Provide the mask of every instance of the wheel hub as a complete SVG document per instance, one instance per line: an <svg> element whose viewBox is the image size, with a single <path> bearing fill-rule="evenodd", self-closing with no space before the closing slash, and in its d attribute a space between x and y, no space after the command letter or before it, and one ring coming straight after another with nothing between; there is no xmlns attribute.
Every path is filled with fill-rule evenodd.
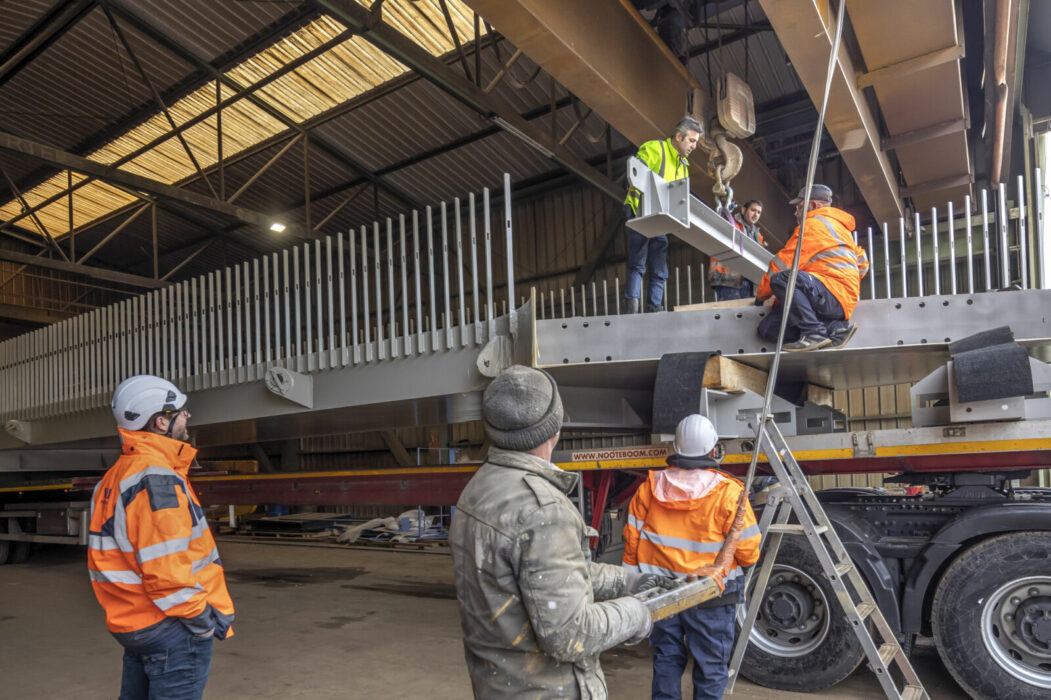
<svg viewBox="0 0 1051 700"><path fill-rule="evenodd" d="M1036 653L1051 654L1051 596L1042 596L1025 600L1019 607L1021 614L1018 624L1018 631L1021 638Z"/></svg>
<svg viewBox="0 0 1051 700"><path fill-rule="evenodd" d="M1014 677L1042 688L1051 688L1051 576L1030 576L1006 583L990 595L982 612L982 636L984 645L998 665Z"/></svg>
<svg viewBox="0 0 1051 700"><path fill-rule="evenodd" d="M814 605L812 597L807 589L797 583L792 582L777 585L769 591L764 602L764 609L771 624L783 630L788 630L798 627L806 621L812 613Z"/></svg>

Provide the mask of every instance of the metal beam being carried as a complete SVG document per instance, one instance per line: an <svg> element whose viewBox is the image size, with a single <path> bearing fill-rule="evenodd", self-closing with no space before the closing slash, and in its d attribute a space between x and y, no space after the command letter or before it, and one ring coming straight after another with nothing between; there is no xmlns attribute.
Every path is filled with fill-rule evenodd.
<svg viewBox="0 0 1051 700"><path fill-rule="evenodd" d="M700 87L628 1L610 2L603 0L465 0L472 7L508 39L636 146L651 139L666 137L686 112L687 96ZM732 185L740 195L764 201L763 220L775 231L789 231L793 224L792 212L786 203L789 197L756 153L746 144L738 142L745 162ZM711 182L699 157L691 165L691 178L699 195L710 199Z"/></svg>
<svg viewBox="0 0 1051 700"><path fill-rule="evenodd" d="M845 46L841 47L833 75L826 114L825 125L876 221L895 221L904 214L894 171L885 153L881 151L879 125L857 84L856 70ZM771 23L801 81L815 104L819 104L823 95L835 21L829 13L829 3L816 0L760 0L760 5Z"/></svg>
<svg viewBox="0 0 1051 700"><path fill-rule="evenodd" d="M638 158L630 157L627 166L628 182L640 193L638 216L626 222L628 227L648 237L671 234L704 253L719 260L720 264L758 284L766 272L773 255L759 243L746 235L689 192L690 178L671 182L664 181Z"/></svg>

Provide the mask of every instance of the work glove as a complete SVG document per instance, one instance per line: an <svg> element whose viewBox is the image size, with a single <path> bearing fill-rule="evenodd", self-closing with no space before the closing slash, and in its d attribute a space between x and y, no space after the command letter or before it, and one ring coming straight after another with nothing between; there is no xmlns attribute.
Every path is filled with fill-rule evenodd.
<svg viewBox="0 0 1051 700"><path fill-rule="evenodd" d="M670 590L677 587L684 582L677 579L656 574L643 574L640 578L639 582L633 593L641 592L656 588Z"/></svg>

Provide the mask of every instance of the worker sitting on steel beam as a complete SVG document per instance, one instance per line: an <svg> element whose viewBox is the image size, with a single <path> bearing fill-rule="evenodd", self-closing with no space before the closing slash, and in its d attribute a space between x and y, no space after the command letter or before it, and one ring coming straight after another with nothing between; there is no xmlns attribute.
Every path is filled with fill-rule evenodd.
<svg viewBox="0 0 1051 700"><path fill-rule="evenodd" d="M482 406L484 426L492 445L485 463L471 479L458 500L449 533L467 664L475 698L586 698L600 700L608 697L598 654L625 641L636 644L646 638L653 624L644 603L629 595L645 586L660 585L660 577L629 573L617 566L591 562L588 547L589 528L566 494L575 490L579 475L561 470L549 461L560 434L564 411L555 381L547 372L515 365L496 377L484 392Z"/></svg>
<svg viewBox="0 0 1051 700"><path fill-rule="evenodd" d="M124 379L114 393L111 405L122 443L122 455L97 484L92 498L88 550L89 575L95 595L105 611L107 627L124 649L120 699L131 700L154 698L201 699L209 673L213 640L231 637L234 612L215 542L202 508L186 477L197 451L189 444L187 398L170 382L149 374Z"/></svg>
<svg viewBox="0 0 1051 700"><path fill-rule="evenodd" d="M626 313L639 313L643 276L649 266L649 280L646 299L646 312L655 312L662 308L665 284L668 274L667 256L668 240L666 234L649 238L627 227L627 270L625 288ZM689 177L688 158L697 145L702 132L701 124L693 117L684 117L675 128L671 137L661 140L646 141L639 148L635 156L666 181L674 181ZM624 219L634 218L638 214L639 192L630 187L624 203Z"/></svg>
<svg viewBox="0 0 1051 700"><path fill-rule="evenodd" d="M632 498L624 531L623 565L630 570L682 579L713 564L736 518L742 483L715 468L718 436L710 420L695 413L684 418L677 426L673 446L676 453L667 458L668 468L651 472ZM691 653L694 659L693 678L694 698L722 698L728 675L727 667L734 643L734 613L742 588L742 568L753 565L759 557L760 534L752 510L746 499L740 538L721 596L655 623L650 641L654 650L652 692L654 700L681 699L681 679Z"/></svg>
<svg viewBox="0 0 1051 700"><path fill-rule="evenodd" d="M857 330L857 324L848 322L860 296L860 280L868 272L869 264L864 249L856 244L852 234L855 224L854 216L831 205L833 195L829 186L814 184L809 201L804 205L805 188L789 203L795 205L797 220L805 208L806 215L798 276L786 328L784 351L808 351L828 346L834 348L843 347ZM757 291L756 304L762 303L771 309L758 325L758 335L771 342L776 342L780 327L785 297L799 235L798 225L782 250L772 259Z"/></svg>
<svg viewBox="0 0 1051 700"><path fill-rule="evenodd" d="M710 261L708 280L718 301L749 299L754 296L754 285L751 281L719 264L716 258L712 257ZM748 200L731 215L730 220L736 229L765 247L766 245L757 225L762 213L762 202L758 200Z"/></svg>

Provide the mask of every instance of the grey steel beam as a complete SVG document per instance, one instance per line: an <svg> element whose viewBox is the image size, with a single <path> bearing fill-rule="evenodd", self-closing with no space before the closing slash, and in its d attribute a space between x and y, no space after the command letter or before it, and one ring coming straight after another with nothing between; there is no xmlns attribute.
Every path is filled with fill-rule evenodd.
<svg viewBox="0 0 1051 700"><path fill-rule="evenodd" d="M85 276L96 279L147 289L166 287L168 283L164 281L132 274L53 259L0 248L0 260L5 260L31 266L41 267Z"/></svg>
<svg viewBox="0 0 1051 700"><path fill-rule="evenodd" d="M352 0L318 0L318 4L338 20L350 28L361 32L362 36L389 55L423 76L456 99L525 141L561 164L582 179L613 198L623 199L625 189L558 143L551 133L530 123L504 101L490 94L486 94L482 88L451 70L445 63L434 57L412 40Z"/></svg>
<svg viewBox="0 0 1051 700"><path fill-rule="evenodd" d="M22 138L6 132L0 132L0 150L28 156L60 167L69 169L136 190L186 203L196 207L217 212L251 225L267 229L274 219L260 213L205 196L87 159L51 146Z"/></svg>
<svg viewBox="0 0 1051 700"><path fill-rule="evenodd" d="M74 313L55 311L6 303L0 303L0 319L43 325L48 325L63 321L75 315Z"/></svg>
<svg viewBox="0 0 1051 700"><path fill-rule="evenodd" d="M851 319L859 328L847 349L788 354L782 357L781 375L836 389L845 389L917 381L948 360L946 343L1000 326L1009 325L1017 338L1038 360L1051 361L1051 318L1045 313L1051 302L1051 290L1018 291L949 296L932 296L860 301ZM708 307L667 313L541 320L536 322L537 365L550 370L560 382L589 386L645 386L647 372L655 372L656 363L664 353L703 351L722 353L764 369L770 362L772 344L756 336L756 329L767 308L751 306L715 308Z"/></svg>

